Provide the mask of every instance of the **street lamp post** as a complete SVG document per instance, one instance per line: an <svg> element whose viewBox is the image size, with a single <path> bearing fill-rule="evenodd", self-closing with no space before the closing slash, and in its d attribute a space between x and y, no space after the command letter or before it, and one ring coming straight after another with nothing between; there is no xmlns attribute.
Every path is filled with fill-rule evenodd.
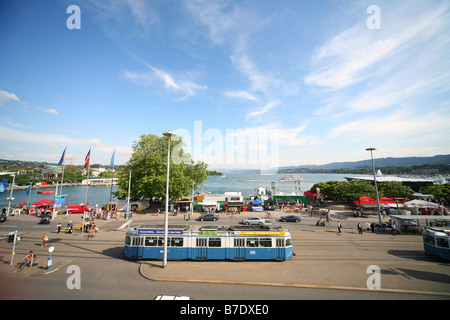
<svg viewBox="0 0 450 320"><path fill-rule="evenodd" d="M373 156L373 151L377 149L373 148L367 148L366 151L370 151L371 155L372 164L374 180L374 184L376 193L377 206L377 210L379 219L379 223L380 227L382 226L382 222L380 208L379 197L377 185L376 175Z"/></svg>
<svg viewBox="0 0 450 320"><path fill-rule="evenodd" d="M168 230L168 212L169 190L169 184L170 152L170 141L172 137L172 136L176 136L176 134L170 131L165 131L164 130L163 135L168 137L168 146L167 167L166 188L165 210L164 231L164 239L163 260L163 267L164 269L167 265L167 250Z"/></svg>

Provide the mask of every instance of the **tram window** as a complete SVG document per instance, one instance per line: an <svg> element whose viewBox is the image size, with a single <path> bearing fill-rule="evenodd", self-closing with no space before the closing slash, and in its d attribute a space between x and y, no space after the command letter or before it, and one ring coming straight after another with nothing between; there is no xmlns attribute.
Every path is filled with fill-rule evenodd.
<svg viewBox="0 0 450 320"><path fill-rule="evenodd" d="M282 238L277 238L276 241L276 246L279 247L284 247L284 239Z"/></svg>
<svg viewBox="0 0 450 320"><path fill-rule="evenodd" d="M221 247L221 238L209 238L209 247Z"/></svg>
<svg viewBox="0 0 450 320"><path fill-rule="evenodd" d="M157 238L158 246L164 246L164 238L163 237L159 237Z"/></svg>
<svg viewBox="0 0 450 320"><path fill-rule="evenodd" d="M291 238L287 238L286 241L286 246L291 246L292 245L292 241Z"/></svg>
<svg viewBox="0 0 450 320"><path fill-rule="evenodd" d="M449 246L449 244L448 239L442 238L436 238L436 242L438 247L448 248Z"/></svg>
<svg viewBox="0 0 450 320"><path fill-rule="evenodd" d="M244 247L245 243L245 239L241 238L235 238L234 241L234 247Z"/></svg>
<svg viewBox="0 0 450 320"><path fill-rule="evenodd" d="M183 238L174 238L173 236L170 240L170 246L175 247L182 247L183 245Z"/></svg>
<svg viewBox="0 0 450 320"><path fill-rule="evenodd" d="M258 247L258 239L256 238L248 238L247 241L247 247Z"/></svg>
<svg viewBox="0 0 450 320"><path fill-rule="evenodd" d="M423 238L425 243L427 243L431 245L435 246L435 239L433 237L426 235L424 235Z"/></svg>
<svg viewBox="0 0 450 320"><path fill-rule="evenodd" d="M263 247L272 247L272 239L270 238L260 238L259 241L260 246Z"/></svg>
<svg viewBox="0 0 450 320"><path fill-rule="evenodd" d="M196 241L196 246L199 247L206 247L207 245L207 238L197 238Z"/></svg>
<svg viewBox="0 0 450 320"><path fill-rule="evenodd" d="M130 236L126 236L125 239L125 245L130 245L131 243L131 237Z"/></svg>
<svg viewBox="0 0 450 320"><path fill-rule="evenodd" d="M133 246L142 246L143 244L143 237L134 237L133 240Z"/></svg>
<svg viewBox="0 0 450 320"><path fill-rule="evenodd" d="M156 246L157 244L157 237L146 237L145 240L145 246Z"/></svg>

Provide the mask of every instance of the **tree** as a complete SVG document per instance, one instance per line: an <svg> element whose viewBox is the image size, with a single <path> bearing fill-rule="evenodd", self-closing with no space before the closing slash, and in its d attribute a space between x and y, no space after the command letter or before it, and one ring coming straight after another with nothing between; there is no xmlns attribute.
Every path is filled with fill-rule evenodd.
<svg viewBox="0 0 450 320"><path fill-rule="evenodd" d="M160 137L150 134L140 136L140 140L134 142L132 147L133 151L131 158L125 165L121 166L117 169L118 183L118 190L116 193L119 199L127 198L128 190L129 172L131 171L131 180L130 197L133 199L148 199L165 197L166 191L167 155L169 137ZM169 196L173 200L192 193L192 181L197 187L203 184L207 177L207 164L200 162L195 164L190 155L184 152L182 148L183 144L181 138L177 139L171 138L171 153L169 187Z"/></svg>
<svg viewBox="0 0 450 320"><path fill-rule="evenodd" d="M320 193L326 196L327 198L332 199L336 199L336 200L342 197L343 196L344 184L347 182L337 181L329 181L327 182L320 182L313 185L313 187L309 190L313 193L315 193L317 189L315 188L320 188Z"/></svg>
<svg viewBox="0 0 450 320"><path fill-rule="evenodd" d="M447 184L442 184L424 187L420 189L420 192L424 194L429 194L433 195L436 199L440 199L448 197L450 197L450 183L445 183Z"/></svg>
<svg viewBox="0 0 450 320"><path fill-rule="evenodd" d="M415 192L409 187L404 185L400 182L390 181L385 181L387 182L382 182L378 183L378 186L380 197L384 196L387 197L407 197L413 194Z"/></svg>

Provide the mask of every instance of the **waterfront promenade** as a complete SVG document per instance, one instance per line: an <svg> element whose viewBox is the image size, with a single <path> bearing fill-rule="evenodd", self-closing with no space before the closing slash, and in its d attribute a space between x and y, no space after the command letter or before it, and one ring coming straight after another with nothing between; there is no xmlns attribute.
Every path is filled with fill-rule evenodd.
<svg viewBox="0 0 450 320"><path fill-rule="evenodd" d="M450 299L450 263L424 254L421 235L408 234L374 233L364 230L363 234L359 234L356 228L357 221L364 226L366 222L377 221L376 217L354 218L344 210L331 210L331 222L324 227L316 227L315 222L320 216L311 217L305 212L300 213L303 219L300 223L283 223L282 226L290 230L296 255L290 260L282 262L203 262L169 261L166 268L162 269L162 261L130 261L123 258L122 253L124 235L128 227L127 221L131 227L143 224L162 224L164 216L147 213L134 214L130 222L121 218L114 220L96 220L96 224L100 226L100 233L93 239L87 240L77 231L73 234L56 233L56 226L59 221L65 226L68 221L73 221L78 231L80 215L59 215L46 230L50 240L46 248L39 247L43 231L35 225L37 218L29 216L11 217L6 223L12 226L22 223L33 224L16 247L16 262L20 261L30 248L38 252L38 265L17 274L14 267L9 265L11 250L11 245L5 241L5 232L15 229L4 224L0 228L0 253L1 257L0 276L13 281L19 277L38 276L42 279L58 277L65 279L67 266L78 265L83 270L90 270L84 275L95 278L100 275L104 276L105 265L117 268L124 272L138 274L142 281L161 284L177 283L257 286L263 288L331 289L341 291L345 300L345 292L356 291L367 293L408 294L411 298L422 297ZM221 213L221 219L215 224L224 225L236 225L242 218L254 215L265 216L265 213L246 212L233 216ZM371 290L367 286L367 280L372 274L367 268L374 265L380 268L380 288ZM47 248L53 244L54 248L52 269L46 270ZM169 215L169 224L185 224L183 214L177 216ZM196 212L190 224L212 225L211 222L198 222L194 220L200 214ZM338 220L343 224L342 233L338 233L336 225ZM268 223L279 224L272 217ZM285 215L285 212L277 212L278 216Z"/></svg>

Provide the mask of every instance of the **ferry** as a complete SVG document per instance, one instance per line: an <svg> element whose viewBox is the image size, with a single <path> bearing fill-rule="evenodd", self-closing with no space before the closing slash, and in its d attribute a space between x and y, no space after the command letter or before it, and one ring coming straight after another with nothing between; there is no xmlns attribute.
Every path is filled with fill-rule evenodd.
<svg viewBox="0 0 450 320"><path fill-rule="evenodd" d="M299 177L296 175L292 175L288 176L283 176L278 180L281 182L294 182L301 181L304 179L300 177Z"/></svg>
<svg viewBox="0 0 450 320"><path fill-rule="evenodd" d="M438 256L445 260L450 261L450 249L449 245L450 233L450 228L446 227L447 228L443 228L432 227L422 231L424 248L427 253Z"/></svg>

